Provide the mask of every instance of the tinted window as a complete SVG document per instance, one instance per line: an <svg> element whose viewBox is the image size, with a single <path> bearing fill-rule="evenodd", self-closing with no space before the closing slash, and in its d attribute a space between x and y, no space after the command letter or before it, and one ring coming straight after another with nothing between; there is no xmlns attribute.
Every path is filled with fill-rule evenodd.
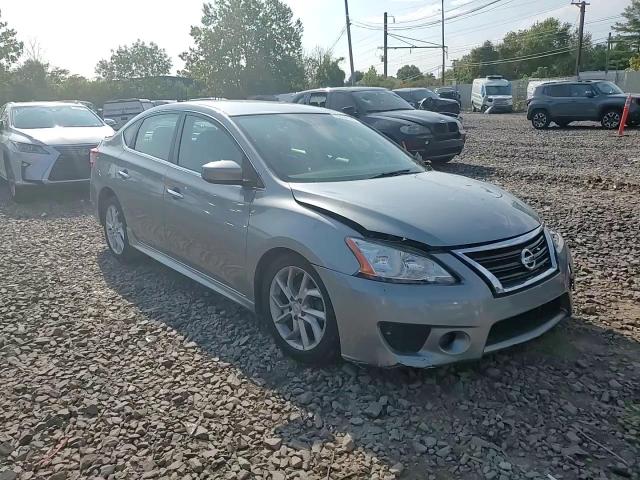
<svg viewBox="0 0 640 480"><path fill-rule="evenodd" d="M302 104L306 104L306 99L307 95L305 94L303 94L297 99L295 103Z"/></svg>
<svg viewBox="0 0 640 480"><path fill-rule="evenodd" d="M235 117L235 121L243 129L267 163L282 180L290 182L322 182L366 179L388 172L419 173L426 170L418 164L401 149L381 135L351 117L335 114L270 114Z"/></svg>
<svg viewBox="0 0 640 480"><path fill-rule="evenodd" d="M574 97L587 97L589 93L592 93L593 91L590 85L586 84L573 84L575 85L571 85L571 96Z"/></svg>
<svg viewBox="0 0 640 480"><path fill-rule="evenodd" d="M327 94L324 92L317 92L315 93L311 93L310 96L309 101L309 105L320 107L324 107L326 106L326 102Z"/></svg>
<svg viewBox="0 0 640 480"><path fill-rule="evenodd" d="M141 121L137 121L123 131L123 136L124 142L127 146L133 148L135 142L136 134L141 123Z"/></svg>
<svg viewBox="0 0 640 480"><path fill-rule="evenodd" d="M199 173L203 165L212 161L233 160L242 166L244 155L231 136L217 123L200 117L192 116L187 116L185 122L181 139L178 160L179 165Z"/></svg>
<svg viewBox="0 0 640 480"><path fill-rule="evenodd" d="M399 96L391 91L383 90L370 90L366 91L359 91L352 93L361 112L379 112L397 110L402 110L413 109L413 107Z"/></svg>
<svg viewBox="0 0 640 480"><path fill-rule="evenodd" d="M338 111L342 111L346 107L351 107L356 108L355 102L350 94L345 92L333 92L331 99L332 106L331 108Z"/></svg>
<svg viewBox="0 0 640 480"><path fill-rule="evenodd" d="M571 85L565 84L561 84L559 85L550 85L546 87L546 94L553 97L571 97Z"/></svg>
<svg viewBox="0 0 640 480"><path fill-rule="evenodd" d="M61 105L63 106L32 106L16 107L13 111L13 126L17 128L24 129L53 128L58 127L100 127L104 125L100 118L90 110L83 106Z"/></svg>
<svg viewBox="0 0 640 480"><path fill-rule="evenodd" d="M412 91L412 97L415 102L419 102L426 98L432 98L436 99L439 97L434 92L430 90L425 88L426 89L417 89Z"/></svg>
<svg viewBox="0 0 640 480"><path fill-rule="evenodd" d="M171 146L179 116L178 114L161 114L148 117L143 120L137 135L134 149L140 152L165 160L169 160Z"/></svg>
<svg viewBox="0 0 640 480"><path fill-rule="evenodd" d="M487 85L486 88L486 95L511 95L512 93L511 85L497 86L493 86Z"/></svg>

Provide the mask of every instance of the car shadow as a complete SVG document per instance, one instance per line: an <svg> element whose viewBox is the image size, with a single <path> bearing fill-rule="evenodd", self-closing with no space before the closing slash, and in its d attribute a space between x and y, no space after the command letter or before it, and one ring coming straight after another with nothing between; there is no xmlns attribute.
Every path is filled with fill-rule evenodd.
<svg viewBox="0 0 640 480"><path fill-rule="evenodd" d="M16 219L36 218L40 217L55 218L71 218L93 214L89 196L88 184L84 184L36 188L29 192L28 197L21 203L14 202L11 198L8 184L0 178L0 216L5 216Z"/></svg>
<svg viewBox="0 0 640 480"><path fill-rule="evenodd" d="M327 473L330 455L323 445L337 445L337 456L356 448L389 467L403 464L402 478L475 478L486 463L487 472L501 461L507 462L518 479L533 470L546 479L546 473L563 473L553 451L564 452L569 466L582 461L582 453L562 450L571 446L563 433L575 425L633 464L635 454L615 419L622 416L627 404L638 398L640 345L629 338L595 326L579 315L539 339L474 362L432 369L362 367L341 361L328 367L306 367L283 356L255 315L193 281L146 257L130 265L121 265L104 248L96 258L107 285L124 298L145 318L174 330L206 356L236 368L239 376L297 406L301 414L284 421L275 431L288 449L317 453L319 459L315 473L333 479L371 478L372 466L363 464L355 471L335 470L331 478ZM627 380L636 384L634 392L603 399L612 364L630 374ZM605 467L616 460L596 444L582 445L592 465ZM605 428L590 428L594 407ZM549 455L538 455L544 449Z"/></svg>
<svg viewBox="0 0 640 480"><path fill-rule="evenodd" d="M438 165L432 165L432 169L443 172L461 175L480 180L492 177L496 174L496 168L494 167L475 164L469 164L454 160L449 163Z"/></svg>

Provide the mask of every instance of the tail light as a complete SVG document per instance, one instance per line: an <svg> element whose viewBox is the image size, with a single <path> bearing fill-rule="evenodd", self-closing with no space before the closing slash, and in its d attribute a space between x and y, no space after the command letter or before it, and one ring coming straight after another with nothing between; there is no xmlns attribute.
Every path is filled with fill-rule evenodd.
<svg viewBox="0 0 640 480"><path fill-rule="evenodd" d="M92 148L90 151L89 158L89 162L91 167L93 168L96 162L98 157L98 153L99 153L97 148Z"/></svg>

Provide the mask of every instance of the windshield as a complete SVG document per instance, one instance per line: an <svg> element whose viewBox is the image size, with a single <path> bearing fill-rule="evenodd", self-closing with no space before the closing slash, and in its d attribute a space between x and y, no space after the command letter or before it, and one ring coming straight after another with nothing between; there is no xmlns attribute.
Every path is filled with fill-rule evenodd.
<svg viewBox="0 0 640 480"><path fill-rule="evenodd" d="M344 115L314 114L268 114L235 117L235 121L247 135L268 165L281 180L294 183L303 182L307 183L358 180L394 173L408 174L424 172L425 168L416 162L400 148L381 135L352 118Z"/></svg>
<svg viewBox="0 0 640 480"><path fill-rule="evenodd" d="M595 84L597 89L601 94L606 95L622 94L623 92L618 86L611 82L599 82Z"/></svg>
<svg viewBox="0 0 640 480"><path fill-rule="evenodd" d="M420 101L426 98L432 98L437 99L439 98L437 94L430 90L425 88L426 89L419 89L412 91L412 96L415 101Z"/></svg>
<svg viewBox="0 0 640 480"><path fill-rule="evenodd" d="M359 111L367 113L388 111L395 110L400 110L413 109L412 106L398 95L390 91L384 90L368 90L354 92L353 95L357 102Z"/></svg>
<svg viewBox="0 0 640 480"><path fill-rule="evenodd" d="M91 111L83 106L61 105L63 106L33 106L17 107L12 110L13 126L20 129L32 129L62 127L100 127L104 125L102 121Z"/></svg>
<svg viewBox="0 0 640 480"><path fill-rule="evenodd" d="M486 88L486 94L489 95L510 95L512 94L511 85L499 86L491 86L487 85Z"/></svg>

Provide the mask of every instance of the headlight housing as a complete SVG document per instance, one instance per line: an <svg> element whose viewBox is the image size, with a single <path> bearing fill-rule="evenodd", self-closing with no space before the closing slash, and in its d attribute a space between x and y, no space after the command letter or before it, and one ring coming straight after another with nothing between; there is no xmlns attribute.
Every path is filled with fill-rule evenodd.
<svg viewBox="0 0 640 480"><path fill-rule="evenodd" d="M437 262L431 258L415 253L398 249L389 245L373 242L358 238L347 237L346 242L360 264L360 274L367 278L383 281L403 283L456 284L456 278Z"/></svg>
<svg viewBox="0 0 640 480"><path fill-rule="evenodd" d="M464 129L463 123L459 120L456 120L458 127L459 133L463 134L466 133Z"/></svg>
<svg viewBox="0 0 640 480"><path fill-rule="evenodd" d="M409 125L404 125L400 127L400 131L405 134L410 135L414 135L431 134L431 130L427 127L422 125L416 124L407 124Z"/></svg>
<svg viewBox="0 0 640 480"><path fill-rule="evenodd" d="M11 142L16 150L21 153L36 154L48 154L47 150L42 147L43 146L33 144L13 141Z"/></svg>
<svg viewBox="0 0 640 480"><path fill-rule="evenodd" d="M561 234L550 229L548 229L549 232L553 242L556 251L561 251L564 249L565 245L564 239Z"/></svg>

